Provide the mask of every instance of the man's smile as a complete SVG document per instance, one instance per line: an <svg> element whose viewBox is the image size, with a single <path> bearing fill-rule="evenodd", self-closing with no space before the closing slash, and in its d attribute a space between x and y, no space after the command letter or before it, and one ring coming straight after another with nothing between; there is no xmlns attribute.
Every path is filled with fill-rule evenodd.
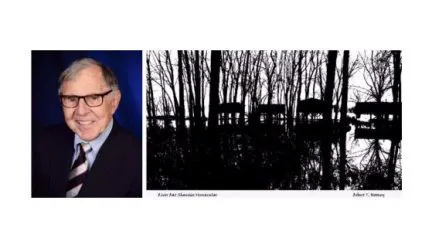
<svg viewBox="0 0 432 248"><path fill-rule="evenodd" d="M90 120L76 120L76 121L79 125L86 126L90 125L94 123L94 121Z"/></svg>

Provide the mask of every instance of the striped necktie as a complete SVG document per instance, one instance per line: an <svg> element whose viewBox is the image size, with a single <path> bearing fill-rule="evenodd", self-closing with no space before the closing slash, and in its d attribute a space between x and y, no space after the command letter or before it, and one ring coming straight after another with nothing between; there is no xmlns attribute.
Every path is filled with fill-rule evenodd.
<svg viewBox="0 0 432 248"><path fill-rule="evenodd" d="M88 171L89 163L87 159L86 158L86 154L91 150L91 146L87 143L80 143L79 146L80 151L78 156L76 160L74 162L69 173L69 180L67 186L66 193L66 197L73 197L77 196L82 186Z"/></svg>

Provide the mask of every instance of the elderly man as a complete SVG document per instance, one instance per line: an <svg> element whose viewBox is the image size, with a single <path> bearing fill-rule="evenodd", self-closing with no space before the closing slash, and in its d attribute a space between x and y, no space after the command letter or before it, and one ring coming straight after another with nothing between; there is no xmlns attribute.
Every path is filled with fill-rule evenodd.
<svg viewBox="0 0 432 248"><path fill-rule="evenodd" d="M113 117L121 98L118 82L113 72L106 66L90 58L85 58L73 62L60 76L59 95L63 109L65 124L48 127L38 136L33 151L32 186L32 197L142 197L142 173L141 141L120 127Z"/></svg>

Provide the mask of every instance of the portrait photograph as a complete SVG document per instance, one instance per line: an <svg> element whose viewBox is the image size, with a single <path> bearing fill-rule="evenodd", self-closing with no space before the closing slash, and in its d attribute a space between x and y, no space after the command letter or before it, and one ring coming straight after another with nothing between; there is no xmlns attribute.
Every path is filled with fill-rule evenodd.
<svg viewBox="0 0 432 248"><path fill-rule="evenodd" d="M32 144L31 193L33 197L142 197L142 51L36 51L31 53L31 100Z"/></svg>

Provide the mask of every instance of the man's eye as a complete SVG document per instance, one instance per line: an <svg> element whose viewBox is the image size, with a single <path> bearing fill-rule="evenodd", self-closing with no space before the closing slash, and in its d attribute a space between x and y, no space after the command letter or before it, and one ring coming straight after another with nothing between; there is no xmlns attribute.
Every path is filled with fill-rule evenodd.
<svg viewBox="0 0 432 248"><path fill-rule="evenodd" d="M71 96L67 96L66 99L68 101L73 102L77 101L77 97Z"/></svg>
<svg viewBox="0 0 432 248"><path fill-rule="evenodd" d="M95 95L90 95L92 96L88 96L88 99L93 100L97 100L99 96Z"/></svg>

